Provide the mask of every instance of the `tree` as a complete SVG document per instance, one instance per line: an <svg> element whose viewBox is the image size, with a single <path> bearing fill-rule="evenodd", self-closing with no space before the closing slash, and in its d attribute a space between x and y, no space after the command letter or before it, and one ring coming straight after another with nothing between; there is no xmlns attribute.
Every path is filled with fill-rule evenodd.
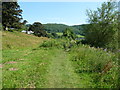
<svg viewBox="0 0 120 90"><path fill-rule="evenodd" d="M34 22L33 25L32 25L29 27L29 31L33 31L35 33L33 34L39 37L43 36L46 37L47 35L46 31L44 31L44 29L43 25L39 22Z"/></svg>
<svg viewBox="0 0 120 90"><path fill-rule="evenodd" d="M104 2L101 7L102 8L97 8L97 11L95 11L87 10L88 20L89 24L90 23L87 27L85 34L85 38L88 43L92 45L90 46L100 47L104 47L108 45L110 43L115 39L116 39L115 36L117 32L118 28L117 27L118 23L117 22L118 16L117 3L111 0L108 2Z"/></svg>
<svg viewBox="0 0 120 90"><path fill-rule="evenodd" d="M26 30L26 35L28 32L28 27L25 25L29 22L27 20L23 20L22 25L23 23L22 27L24 28L21 29Z"/></svg>
<svg viewBox="0 0 120 90"><path fill-rule="evenodd" d="M17 2L3 2L2 5L2 24L4 28L5 31L7 27L8 28L16 28L17 29L21 28L22 23L19 21L23 18L22 17L21 13L22 15L22 9L21 11L20 7Z"/></svg>
<svg viewBox="0 0 120 90"><path fill-rule="evenodd" d="M58 38L58 35L57 34L53 32L53 33L50 34L55 38Z"/></svg>
<svg viewBox="0 0 120 90"><path fill-rule="evenodd" d="M67 27L63 33L63 36L68 38L71 39L75 39L76 36L75 35L71 29L68 28Z"/></svg>
<svg viewBox="0 0 120 90"><path fill-rule="evenodd" d="M26 20L25 19L22 23L25 25L25 24L29 22Z"/></svg>

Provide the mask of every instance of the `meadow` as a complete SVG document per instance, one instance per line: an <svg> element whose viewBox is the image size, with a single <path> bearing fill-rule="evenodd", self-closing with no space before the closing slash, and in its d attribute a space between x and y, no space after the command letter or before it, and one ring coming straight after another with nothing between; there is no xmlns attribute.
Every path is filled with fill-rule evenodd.
<svg viewBox="0 0 120 90"><path fill-rule="evenodd" d="M62 36L64 34L62 33L56 33L58 36ZM79 35L76 36L79 38L85 37L83 36L79 34Z"/></svg>
<svg viewBox="0 0 120 90"><path fill-rule="evenodd" d="M65 39L53 39L42 37L36 37L32 35L28 35L20 32L11 32L3 31L2 34L2 62L0 62L0 67L2 70L2 84L3 88L117 88L118 85L119 87L119 75L118 68L119 70L118 59L118 54L113 52L107 51L101 48L97 48L91 47L88 45L81 44L76 44L76 41L69 41ZM69 46L72 45L71 47Z"/></svg>

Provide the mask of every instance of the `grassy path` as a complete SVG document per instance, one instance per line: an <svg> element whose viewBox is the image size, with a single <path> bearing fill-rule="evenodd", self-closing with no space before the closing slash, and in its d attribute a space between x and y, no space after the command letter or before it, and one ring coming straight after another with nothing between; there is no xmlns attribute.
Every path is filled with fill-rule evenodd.
<svg viewBox="0 0 120 90"><path fill-rule="evenodd" d="M81 87L82 89L83 85L80 84L80 78L76 75L78 74L74 73L74 70L72 66L70 61L69 60L67 53L62 50L57 50L55 55L53 55L53 57L51 59L51 63L48 70L48 74L46 76L47 80L46 82L46 86L44 87L53 88L74 88Z"/></svg>
<svg viewBox="0 0 120 90"><path fill-rule="evenodd" d="M64 50L55 48L47 49L48 50L44 49L40 48L42 49L30 50L31 49L25 50L19 50L21 51L15 50L5 50L3 53L4 60L3 63L4 63L3 68L4 66L3 71L4 75L3 76L3 87L14 88L52 88L84 88L86 84L85 80L84 75L80 76L76 73L74 72L74 68L71 61L70 60L69 61L70 57L69 53L65 52ZM18 70L9 70L12 68L16 69ZM80 78L83 77L83 79ZM8 63L10 64L7 64ZM10 77L11 76L13 77ZM9 79L10 78L12 79Z"/></svg>

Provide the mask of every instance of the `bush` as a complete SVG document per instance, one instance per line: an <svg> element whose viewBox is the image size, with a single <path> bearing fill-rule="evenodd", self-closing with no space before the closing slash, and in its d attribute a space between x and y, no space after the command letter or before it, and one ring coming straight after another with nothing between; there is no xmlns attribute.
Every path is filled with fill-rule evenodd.
<svg viewBox="0 0 120 90"><path fill-rule="evenodd" d="M70 40L73 39L75 40L76 36L71 29L67 28L66 28L63 33L63 37L69 38Z"/></svg>
<svg viewBox="0 0 120 90"><path fill-rule="evenodd" d="M42 47L54 47L61 48L65 50L67 50L73 47L74 46L76 46L76 44L74 40L72 40L70 41L64 38L65 39L61 38L63 39L53 39L46 41L45 41L39 46Z"/></svg>
<svg viewBox="0 0 120 90"><path fill-rule="evenodd" d="M51 33L51 34L54 38L58 38L58 35L55 33Z"/></svg>
<svg viewBox="0 0 120 90"><path fill-rule="evenodd" d="M7 31L14 32L14 29L7 29L9 30Z"/></svg>
<svg viewBox="0 0 120 90"><path fill-rule="evenodd" d="M49 41L45 41L39 46L42 47L53 47L62 48L63 46L61 41L57 40L47 40Z"/></svg>
<svg viewBox="0 0 120 90"><path fill-rule="evenodd" d="M47 34L45 30L44 29L43 25L39 22L34 22L32 26L31 24L28 30L29 31L33 31L34 33L33 34L39 37L44 36L42 37L47 37Z"/></svg>

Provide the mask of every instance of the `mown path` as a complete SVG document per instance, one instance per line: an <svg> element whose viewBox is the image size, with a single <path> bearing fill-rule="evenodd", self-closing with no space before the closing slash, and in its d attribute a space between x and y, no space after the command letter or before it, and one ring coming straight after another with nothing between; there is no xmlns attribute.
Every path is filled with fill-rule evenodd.
<svg viewBox="0 0 120 90"><path fill-rule="evenodd" d="M48 74L46 76L47 80L46 82L46 86L44 87L49 88L78 88L78 87L82 88L83 86L80 81L80 77L78 77L76 73L75 73L73 68L71 64L71 61L69 60L68 53L67 53L62 50L57 50L56 54L52 56L54 57L51 58L51 64L49 66L48 70Z"/></svg>
<svg viewBox="0 0 120 90"><path fill-rule="evenodd" d="M54 48L47 49L43 48L39 48L41 49L32 50L31 52L31 49L25 50L10 50L4 51L3 55L4 57L4 63L5 63L3 67L4 67L3 70L4 75L3 76L3 87L6 88L6 87L9 88L82 88L86 87L86 79L83 75L75 73L74 70L75 70L70 59L70 54L62 49ZM82 78L84 79L81 79Z"/></svg>

